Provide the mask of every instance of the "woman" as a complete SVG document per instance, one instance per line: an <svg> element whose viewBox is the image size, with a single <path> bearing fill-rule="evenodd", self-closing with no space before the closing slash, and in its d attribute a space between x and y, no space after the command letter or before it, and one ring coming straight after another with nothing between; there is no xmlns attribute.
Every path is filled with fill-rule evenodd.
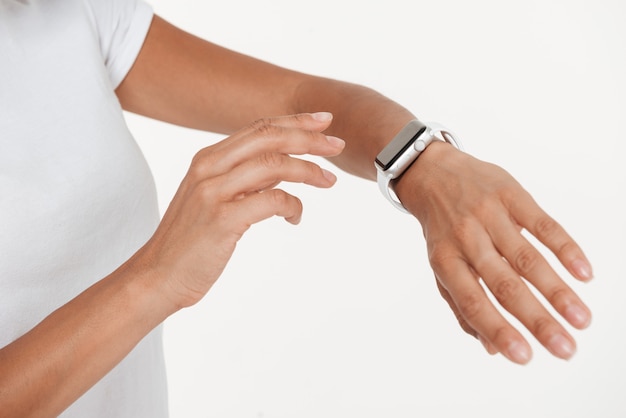
<svg viewBox="0 0 626 418"><path fill-rule="evenodd" d="M181 31L157 16L141 1L109 0L70 0L63 2L0 0L0 143L1 239L0 286L0 404L6 416L166 416L168 406L159 326L169 315L200 300L216 281L248 226L275 215L297 224L302 208L298 198L276 188L281 181L300 182L324 188L334 185L335 175L295 156L306 154L327 157L342 169L370 180L376 178L375 158L415 116L400 105L365 87L291 71L235 53ZM507 322L487 298L476 278L480 277L502 305L521 321L549 351L559 358L571 358L576 348L572 337L523 284L522 277L532 283L571 325L584 329L591 319L589 310L518 231L524 227L552 250L572 275L581 280L591 280L591 267L580 248L503 169L477 160L442 141L433 141L392 184L401 204L421 222L440 290L466 331L479 339L490 353L499 352L515 363L530 361L531 349L520 333ZM198 153L163 219L159 221L152 177L124 122L122 109L184 126L231 135Z"/></svg>

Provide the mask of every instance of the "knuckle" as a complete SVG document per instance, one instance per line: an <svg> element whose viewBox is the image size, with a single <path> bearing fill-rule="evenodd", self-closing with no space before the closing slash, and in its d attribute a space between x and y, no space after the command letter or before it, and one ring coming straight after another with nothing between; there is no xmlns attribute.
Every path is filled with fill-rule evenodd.
<svg viewBox="0 0 626 418"><path fill-rule="evenodd" d="M473 322L474 319L477 318L481 311L482 305L482 299L479 294L474 293L470 293L459 298L457 305L461 314L465 320L469 323Z"/></svg>
<svg viewBox="0 0 626 418"><path fill-rule="evenodd" d="M205 207L219 200L216 195L216 190L214 181L211 179L207 179L198 184L194 189L194 193L200 201Z"/></svg>
<svg viewBox="0 0 626 418"><path fill-rule="evenodd" d="M504 325L501 325L496 328L493 332L493 336L492 341L496 342L497 345L502 345L505 341L509 340L510 331L508 326Z"/></svg>
<svg viewBox="0 0 626 418"><path fill-rule="evenodd" d="M571 291L568 287L564 286L558 286L550 291L546 298L550 303L554 307L564 306L570 298Z"/></svg>
<svg viewBox="0 0 626 418"><path fill-rule="evenodd" d="M271 124L271 122L269 118L260 118L255 120L248 126L253 129L261 129L263 126Z"/></svg>
<svg viewBox="0 0 626 418"><path fill-rule="evenodd" d="M552 237L560 231L560 226L555 220L548 216L543 216L537 221L535 225L535 229L537 236L544 239Z"/></svg>
<svg viewBox="0 0 626 418"><path fill-rule="evenodd" d="M533 270L539 261L539 255L534 248L529 245L526 245L518 249L514 257L514 265L516 269L520 274L524 276Z"/></svg>
<svg viewBox="0 0 626 418"><path fill-rule="evenodd" d="M448 249L446 245L434 243L431 247L429 254L429 262L431 266L435 272L441 271L445 271L454 257L453 252Z"/></svg>
<svg viewBox="0 0 626 418"><path fill-rule="evenodd" d="M567 240L556 249L555 254L558 257L562 259L562 258L566 258L568 256L572 256L577 253L579 252L579 248L573 241L569 240Z"/></svg>
<svg viewBox="0 0 626 418"><path fill-rule="evenodd" d="M258 159L259 162L262 167L271 170L275 169L282 166L284 162L284 156L280 154L274 153L264 153L259 156Z"/></svg>
<svg viewBox="0 0 626 418"><path fill-rule="evenodd" d="M278 189L272 189L265 193L271 201L271 204L276 207L282 207L288 205L290 201L288 194L282 190Z"/></svg>
<svg viewBox="0 0 626 418"><path fill-rule="evenodd" d="M207 167L211 165L211 157L212 153L208 152L204 149L199 151L193 156L188 170L188 174L194 179L200 179L206 176Z"/></svg>
<svg viewBox="0 0 626 418"><path fill-rule="evenodd" d="M195 182L201 179L204 175L204 168L202 164L194 160L190 165L188 170L187 173L187 177L193 182Z"/></svg>
<svg viewBox="0 0 626 418"><path fill-rule="evenodd" d="M289 116L294 119L297 122L304 122L309 120L310 116L309 114L305 113L296 113Z"/></svg>
<svg viewBox="0 0 626 418"><path fill-rule="evenodd" d="M323 177L323 173L322 168L318 165L314 163L302 160L304 163L304 168L307 179L308 178Z"/></svg>
<svg viewBox="0 0 626 418"><path fill-rule="evenodd" d="M503 278L496 282L493 287L492 291L495 297L502 306L509 306L517 299L521 292L523 284L518 280L513 279L509 278Z"/></svg>
<svg viewBox="0 0 626 418"><path fill-rule="evenodd" d="M541 316L533 321L532 325L531 332L535 335L541 340L541 336L545 336L550 335L550 331L553 327L553 320L550 318L545 316Z"/></svg>
<svg viewBox="0 0 626 418"><path fill-rule="evenodd" d="M276 135L279 130L279 127L273 124L272 120L269 118L262 118L251 123L250 127L258 136L265 137L270 137Z"/></svg>

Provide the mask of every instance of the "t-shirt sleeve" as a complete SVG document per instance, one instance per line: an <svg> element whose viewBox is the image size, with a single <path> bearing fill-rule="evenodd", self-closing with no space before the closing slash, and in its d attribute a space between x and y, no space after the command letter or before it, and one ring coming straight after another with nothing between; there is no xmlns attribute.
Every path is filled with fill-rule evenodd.
<svg viewBox="0 0 626 418"><path fill-rule="evenodd" d="M102 55L113 87L117 88L131 68L137 57L145 39L153 18L153 11L150 5L141 0L85 0L88 5L98 36Z"/></svg>

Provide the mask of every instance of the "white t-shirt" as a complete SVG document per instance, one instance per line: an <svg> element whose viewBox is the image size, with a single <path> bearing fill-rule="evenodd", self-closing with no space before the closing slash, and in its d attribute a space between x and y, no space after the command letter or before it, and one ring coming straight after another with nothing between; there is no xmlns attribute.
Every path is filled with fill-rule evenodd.
<svg viewBox="0 0 626 418"><path fill-rule="evenodd" d="M160 219L152 176L140 150L128 130L114 90L130 69L141 47L152 19L152 9L140 0L0 0L0 347L8 344L32 328L46 316L122 264L152 235ZM149 335L113 370L62 415L68 417L167 417L167 393L160 327Z"/></svg>

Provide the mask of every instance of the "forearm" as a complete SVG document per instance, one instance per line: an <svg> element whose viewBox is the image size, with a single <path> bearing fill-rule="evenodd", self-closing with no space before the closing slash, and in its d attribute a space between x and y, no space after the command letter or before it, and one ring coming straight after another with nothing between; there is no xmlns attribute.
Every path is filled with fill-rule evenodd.
<svg viewBox="0 0 626 418"><path fill-rule="evenodd" d="M322 111L333 112L334 121L326 132L346 140L347 146L341 156L331 160L348 172L367 178L375 178L374 157L413 116L403 107L371 89L353 84L305 74L280 67L227 49L198 38L175 27L156 15L146 40L133 68L116 92L124 108L130 111L186 127L229 134L257 119L288 114Z"/></svg>
<svg viewBox="0 0 626 418"><path fill-rule="evenodd" d="M294 101L294 112L328 111L334 114L333 122L325 133L340 137L346 141L346 147L342 154L329 160L343 169L351 173L367 179L375 179L374 159L380 151L406 123L414 117L407 109L372 89L359 85L316 77L307 77L300 84L295 94Z"/></svg>
<svg viewBox="0 0 626 418"><path fill-rule="evenodd" d="M47 317L38 325L22 337L0 350L0 406L3 416L57 416L125 357L139 341L167 316L168 311L148 284L148 277L134 274L126 264L109 276L94 285Z"/></svg>

